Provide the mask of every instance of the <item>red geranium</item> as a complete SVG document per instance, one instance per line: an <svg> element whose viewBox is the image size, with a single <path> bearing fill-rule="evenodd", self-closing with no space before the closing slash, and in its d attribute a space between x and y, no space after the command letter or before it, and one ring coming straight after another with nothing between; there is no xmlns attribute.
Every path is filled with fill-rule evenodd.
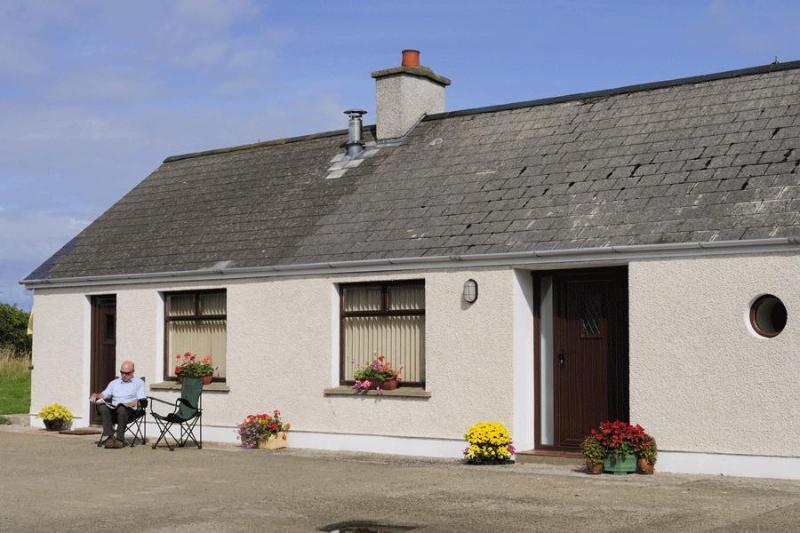
<svg viewBox="0 0 800 533"><path fill-rule="evenodd" d="M608 453L612 453L616 455L622 455L632 453L638 455L645 449L654 445L654 439L646 433L640 425L632 425L618 420L613 422L609 421L602 422L597 429L593 429L590 435L595 438L606 451Z"/></svg>

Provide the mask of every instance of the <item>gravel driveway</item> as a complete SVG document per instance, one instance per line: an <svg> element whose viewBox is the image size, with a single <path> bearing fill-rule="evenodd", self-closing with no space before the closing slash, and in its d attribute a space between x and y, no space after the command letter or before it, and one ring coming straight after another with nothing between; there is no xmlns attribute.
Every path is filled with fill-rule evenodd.
<svg viewBox="0 0 800 533"><path fill-rule="evenodd" d="M483 467L467 466L456 462L288 449L276 452L222 446L170 451L140 446L118 450L97 449L91 437L56 435L33 429L3 428L0 433L0 531L91 532L141 531L154 532L314 531L330 524L360 520L413 528L418 531L800 531L800 482L660 474L654 476L592 477L573 471L573 467L525 464Z"/></svg>

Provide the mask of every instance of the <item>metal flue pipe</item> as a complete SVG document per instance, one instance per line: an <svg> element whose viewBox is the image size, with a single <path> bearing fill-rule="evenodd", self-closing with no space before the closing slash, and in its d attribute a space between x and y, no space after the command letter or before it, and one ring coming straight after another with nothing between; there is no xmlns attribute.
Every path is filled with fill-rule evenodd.
<svg viewBox="0 0 800 533"><path fill-rule="evenodd" d="M347 156L352 158L360 154L364 148L364 144L362 138L362 116L368 113L364 110L353 109L343 112L349 117L348 136L348 140L346 144Z"/></svg>

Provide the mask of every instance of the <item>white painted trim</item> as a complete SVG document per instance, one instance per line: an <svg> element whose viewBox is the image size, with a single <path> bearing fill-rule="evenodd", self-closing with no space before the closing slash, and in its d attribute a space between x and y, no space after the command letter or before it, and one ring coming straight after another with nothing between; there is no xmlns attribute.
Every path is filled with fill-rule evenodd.
<svg viewBox="0 0 800 533"><path fill-rule="evenodd" d="M784 479L800 479L800 457L786 457L722 454L670 451L659 451L656 467L657 471L676 473L703 474Z"/></svg>
<svg viewBox="0 0 800 533"><path fill-rule="evenodd" d="M331 311L330 315L331 325L331 346L330 367L331 371L329 383L330 387L337 387L340 383L340 360L341 356L340 331L340 303L339 290L337 284L331 284Z"/></svg>
<svg viewBox="0 0 800 533"><path fill-rule="evenodd" d="M532 272L525 270L514 270L512 298L513 302L513 323L512 328L513 346L513 422L512 433L516 449L532 449L534 445L534 402L533 363L534 359L533 346L533 281Z"/></svg>
<svg viewBox="0 0 800 533"><path fill-rule="evenodd" d="M82 311L83 319L81 350L81 355L83 382L81 389L81 396L86 399L77 415L88 421L90 416L90 407L89 396L96 391L91 391L91 371L92 349L92 316L93 308L91 295L87 295L84 299L84 303ZM40 421L42 428L44 424Z"/></svg>
<svg viewBox="0 0 800 533"><path fill-rule="evenodd" d="M154 302L155 308L153 314L155 322L155 339L153 367L154 382L162 381L165 374L165 319L164 315L165 311L165 306L164 293L161 291L154 291L155 295ZM149 392L149 387L146 382L145 387Z"/></svg>
<svg viewBox="0 0 800 533"><path fill-rule="evenodd" d="M586 264L595 265L599 263L620 265L636 260L747 254L796 253L800 251L800 238L776 238L771 239L616 246L591 248L546 250L495 254L400 258L254 267L214 268L189 271L27 280L19 282L29 288L41 288L103 286L121 284L166 283L197 281L212 281L276 277L342 274L366 272L448 269L456 267L466 269L503 266L527 268L545 268L549 266L578 266Z"/></svg>
<svg viewBox="0 0 800 533"><path fill-rule="evenodd" d="M447 458L462 458L465 441L458 439L440 439L377 435L298 431L289 432L288 447L293 448L389 454L412 456ZM203 425L203 441L235 444L239 443L234 426L215 426ZM147 426L148 444L153 445L158 435L155 424L148 422Z"/></svg>
<svg viewBox="0 0 800 533"><path fill-rule="evenodd" d="M540 336L537 342L540 342L540 373L541 383L536 384L536 389L540 396L540 427L536 429L540 431L540 443L546 445L553 445L555 441L554 430L554 420L553 345L553 301L552 276L540 276L540 284Z"/></svg>

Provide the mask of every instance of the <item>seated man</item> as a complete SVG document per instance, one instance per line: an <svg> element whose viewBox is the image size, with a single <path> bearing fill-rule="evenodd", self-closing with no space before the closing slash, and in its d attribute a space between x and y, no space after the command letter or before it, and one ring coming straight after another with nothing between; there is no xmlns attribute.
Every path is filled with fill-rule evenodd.
<svg viewBox="0 0 800 533"><path fill-rule="evenodd" d="M117 449L125 447L124 435L130 412L137 408L139 399L146 399L146 392L143 380L134 376L134 363L129 360L124 360L120 369L120 377L112 380L101 393L93 393L90 397L91 401L103 400L110 401L110 405L106 403L98 403L98 410L102 418L103 430L102 440L106 440L105 448ZM113 422L117 423L116 438L114 438Z"/></svg>

